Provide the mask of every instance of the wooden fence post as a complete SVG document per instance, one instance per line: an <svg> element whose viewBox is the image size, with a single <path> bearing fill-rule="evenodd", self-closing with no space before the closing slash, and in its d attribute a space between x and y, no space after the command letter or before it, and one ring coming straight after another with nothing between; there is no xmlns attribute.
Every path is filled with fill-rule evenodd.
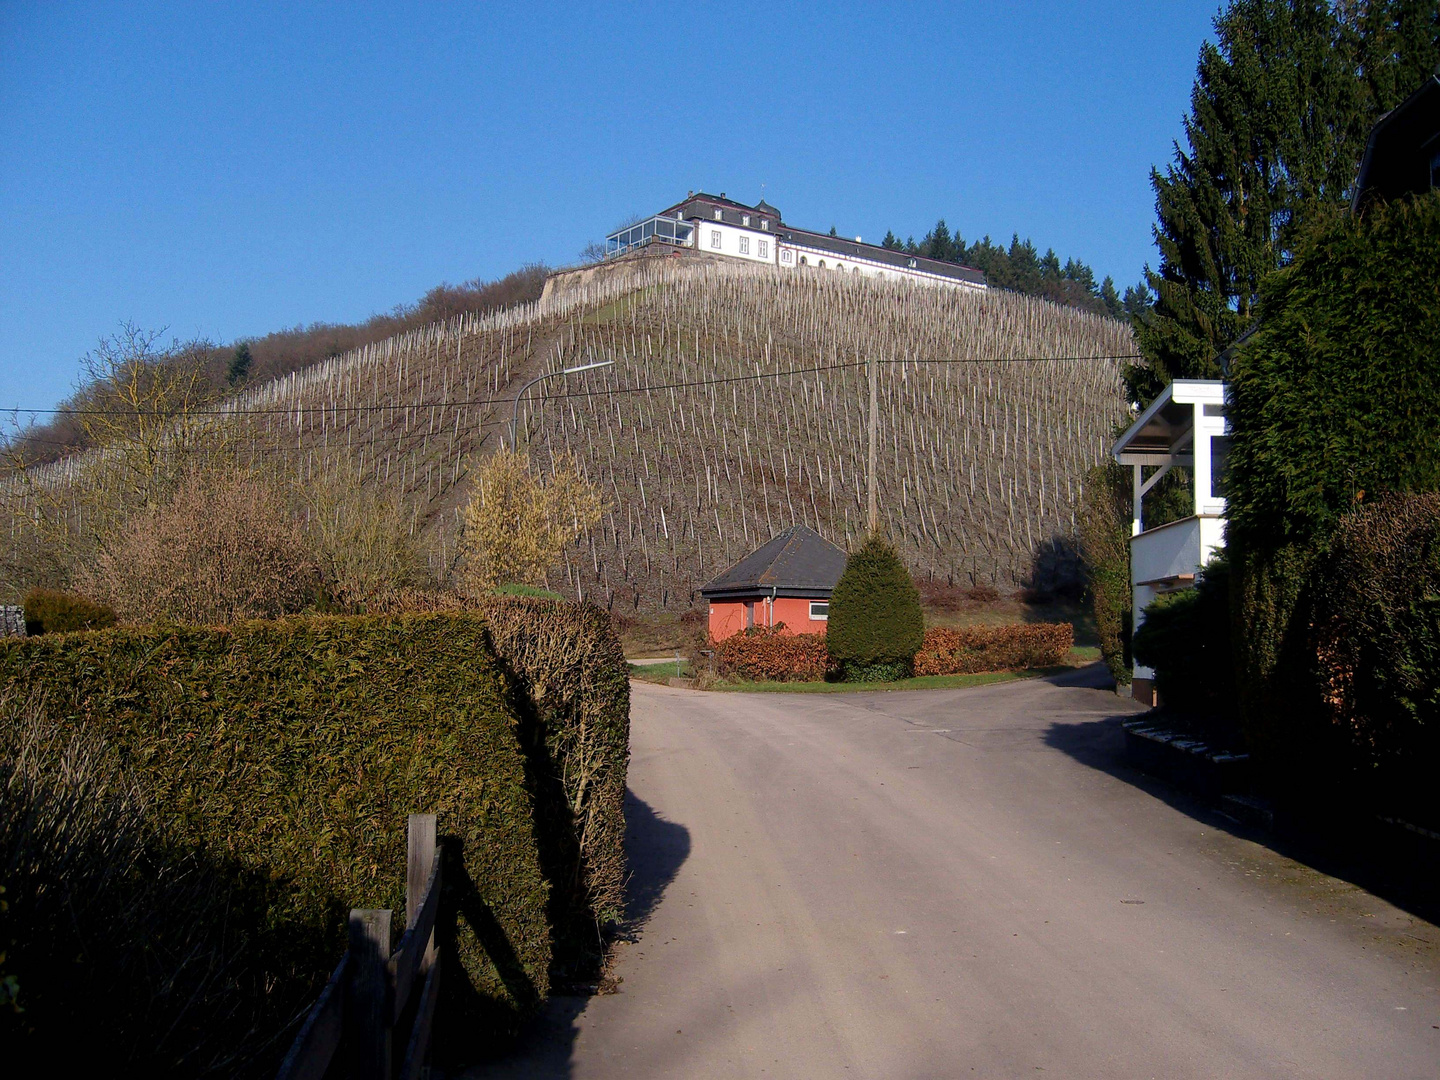
<svg viewBox="0 0 1440 1080"><path fill-rule="evenodd" d="M436 855L436 836L437 820L435 814L410 814L407 823L406 929L414 924L418 913L426 897L426 890Z"/></svg>
<svg viewBox="0 0 1440 1080"><path fill-rule="evenodd" d="M349 1056L350 1074L353 1080L391 1080L391 1009L387 965L390 953L391 914L389 910L351 909L349 921L349 951L352 962L345 1013L345 1045Z"/></svg>

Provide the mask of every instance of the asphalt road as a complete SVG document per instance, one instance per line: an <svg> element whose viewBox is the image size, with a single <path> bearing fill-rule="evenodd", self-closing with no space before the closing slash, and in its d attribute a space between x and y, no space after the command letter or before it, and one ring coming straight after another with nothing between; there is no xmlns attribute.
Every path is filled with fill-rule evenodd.
<svg viewBox="0 0 1440 1080"><path fill-rule="evenodd" d="M1028 681L967 690L815 696L702 693L634 683L630 816L636 940L619 948L619 994L557 999L517 1055L474 1076L580 1078L935 1077L1440 1077L1440 930L1353 885L1287 859L1220 815L1121 766L1118 721L1130 708L1082 673L1065 681Z"/></svg>

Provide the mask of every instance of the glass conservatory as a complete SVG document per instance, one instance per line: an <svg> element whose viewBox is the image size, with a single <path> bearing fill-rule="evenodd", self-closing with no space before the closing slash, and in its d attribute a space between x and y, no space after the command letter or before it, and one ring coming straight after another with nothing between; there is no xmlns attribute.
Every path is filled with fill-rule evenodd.
<svg viewBox="0 0 1440 1080"><path fill-rule="evenodd" d="M693 226L675 218L658 215L625 227L607 236L606 241L606 256L613 257L653 242L690 246Z"/></svg>

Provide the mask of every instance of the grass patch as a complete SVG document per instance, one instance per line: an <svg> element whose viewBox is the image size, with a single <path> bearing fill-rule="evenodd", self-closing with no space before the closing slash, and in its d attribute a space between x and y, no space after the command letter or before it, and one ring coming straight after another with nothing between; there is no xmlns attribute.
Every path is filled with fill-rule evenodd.
<svg viewBox="0 0 1440 1080"><path fill-rule="evenodd" d="M566 600L560 593L541 587L522 584L508 584L495 587L491 590L491 594L496 596L525 597L559 601Z"/></svg>
<svg viewBox="0 0 1440 1080"><path fill-rule="evenodd" d="M691 677L692 673L688 660L682 659L678 662L672 660L661 663L640 665L629 664L629 673L631 678L649 682L664 683L669 679L680 677Z"/></svg>

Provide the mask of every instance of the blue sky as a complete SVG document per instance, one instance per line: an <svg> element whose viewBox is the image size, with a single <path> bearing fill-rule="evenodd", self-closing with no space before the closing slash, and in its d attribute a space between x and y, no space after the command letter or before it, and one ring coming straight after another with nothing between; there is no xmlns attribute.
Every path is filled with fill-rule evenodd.
<svg viewBox="0 0 1440 1080"><path fill-rule="evenodd" d="M1132 284L1152 255L1149 167L1168 161L1217 1L1051 3L483 5L37 4L0 1L0 407L52 405L71 390L79 356L122 321L225 341L313 321L353 321L417 298L437 282L497 277L530 260L564 265L628 214L660 209L694 187L753 202L763 194L791 223L879 240L888 228L920 236L940 215L967 239L1018 233Z"/></svg>

